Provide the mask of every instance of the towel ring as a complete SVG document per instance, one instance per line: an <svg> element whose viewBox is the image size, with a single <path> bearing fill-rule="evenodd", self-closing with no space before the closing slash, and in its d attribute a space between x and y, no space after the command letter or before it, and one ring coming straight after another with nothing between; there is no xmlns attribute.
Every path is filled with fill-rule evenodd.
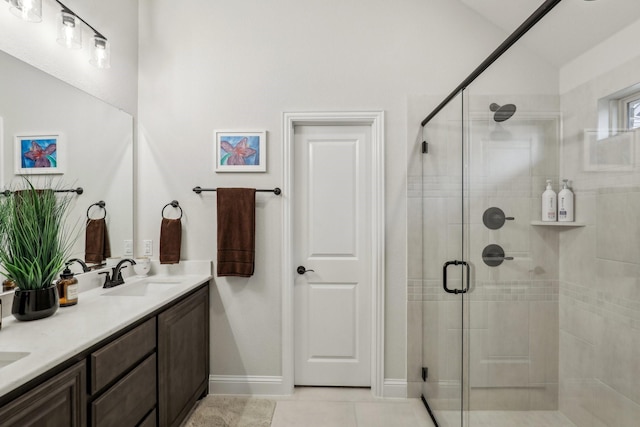
<svg viewBox="0 0 640 427"><path fill-rule="evenodd" d="M164 212L167 207L171 206L180 210L180 217L176 219L181 219L183 215L183 211L179 204L180 203L176 200L173 200L173 201L165 205L162 210L161 216L165 219L169 219L164 216Z"/></svg>
<svg viewBox="0 0 640 427"><path fill-rule="evenodd" d="M106 205L104 201L103 202L102 200L98 202L93 204L88 207L86 217L87 215L87 219L102 219L106 218L107 212L105 206ZM93 206L97 206L102 209L104 210L104 216L101 218L92 218L89 216L89 212Z"/></svg>

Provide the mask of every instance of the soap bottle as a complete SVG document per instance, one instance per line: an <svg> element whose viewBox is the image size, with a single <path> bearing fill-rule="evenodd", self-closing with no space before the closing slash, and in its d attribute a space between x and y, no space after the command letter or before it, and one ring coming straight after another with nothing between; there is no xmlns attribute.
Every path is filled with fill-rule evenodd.
<svg viewBox="0 0 640 427"><path fill-rule="evenodd" d="M14 281L10 279L6 278L2 283L2 292L5 292L13 290L16 288L16 285Z"/></svg>
<svg viewBox="0 0 640 427"><path fill-rule="evenodd" d="M546 189L542 195L542 221L547 222L556 222L557 207L556 209L557 199L556 194L553 190L551 186L551 179L546 181L547 184Z"/></svg>
<svg viewBox="0 0 640 427"><path fill-rule="evenodd" d="M574 197L573 192L569 189L568 184L568 180L564 178L561 191L558 194L558 222L570 222L574 221Z"/></svg>
<svg viewBox="0 0 640 427"><path fill-rule="evenodd" d="M70 270L68 264L56 283L58 291L59 297L59 305L62 307L69 306L77 304L78 300L78 281Z"/></svg>

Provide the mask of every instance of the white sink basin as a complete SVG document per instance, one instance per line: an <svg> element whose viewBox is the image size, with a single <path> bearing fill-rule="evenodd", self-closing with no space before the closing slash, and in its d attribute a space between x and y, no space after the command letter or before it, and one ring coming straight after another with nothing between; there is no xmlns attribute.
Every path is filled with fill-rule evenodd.
<svg viewBox="0 0 640 427"><path fill-rule="evenodd" d="M6 352L0 351L0 369L4 368L14 362L23 358L31 353L25 352Z"/></svg>
<svg viewBox="0 0 640 427"><path fill-rule="evenodd" d="M120 285L102 294L102 296L146 296L162 294L175 288L180 285L181 281L159 280L148 279L143 281L127 284Z"/></svg>

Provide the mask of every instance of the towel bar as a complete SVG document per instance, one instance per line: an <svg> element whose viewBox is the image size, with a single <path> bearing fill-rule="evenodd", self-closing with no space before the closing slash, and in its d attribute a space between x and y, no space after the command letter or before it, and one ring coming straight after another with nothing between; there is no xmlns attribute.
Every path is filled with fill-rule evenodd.
<svg viewBox="0 0 640 427"><path fill-rule="evenodd" d="M79 188L71 189L63 189L55 190L53 191L57 193L70 192L76 193L79 195L83 194L84 191L82 187L77 187Z"/></svg>
<svg viewBox="0 0 640 427"><path fill-rule="evenodd" d="M271 192L275 194L276 195L281 195L282 192L280 188L277 187L273 189L256 189L256 192ZM201 192L208 191L217 191L217 189L209 189L201 188L200 186L196 186L195 188L194 186L193 190L196 194L200 194Z"/></svg>
<svg viewBox="0 0 640 427"><path fill-rule="evenodd" d="M77 187L79 188L71 189L58 189L53 191L56 193L68 193L72 192L77 194L79 195L83 194L84 191L82 187ZM0 193L1 194L7 197L13 193L9 190L5 190L1 192Z"/></svg>

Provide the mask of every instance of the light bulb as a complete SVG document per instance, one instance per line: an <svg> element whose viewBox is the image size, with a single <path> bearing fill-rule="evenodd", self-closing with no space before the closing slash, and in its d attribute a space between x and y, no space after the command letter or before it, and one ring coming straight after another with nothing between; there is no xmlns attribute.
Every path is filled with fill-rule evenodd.
<svg viewBox="0 0 640 427"><path fill-rule="evenodd" d="M106 38L96 35L94 37L94 47L91 58L89 62L98 68L110 68L110 44Z"/></svg>
<svg viewBox="0 0 640 427"><path fill-rule="evenodd" d="M58 27L58 35L57 42L62 45L68 48L79 49L82 47L82 29L80 25L80 20L73 14L63 10L61 12Z"/></svg>
<svg viewBox="0 0 640 427"><path fill-rule="evenodd" d="M42 21L42 0L9 0L10 6L10 11L15 15L28 22L32 22L36 23Z"/></svg>

